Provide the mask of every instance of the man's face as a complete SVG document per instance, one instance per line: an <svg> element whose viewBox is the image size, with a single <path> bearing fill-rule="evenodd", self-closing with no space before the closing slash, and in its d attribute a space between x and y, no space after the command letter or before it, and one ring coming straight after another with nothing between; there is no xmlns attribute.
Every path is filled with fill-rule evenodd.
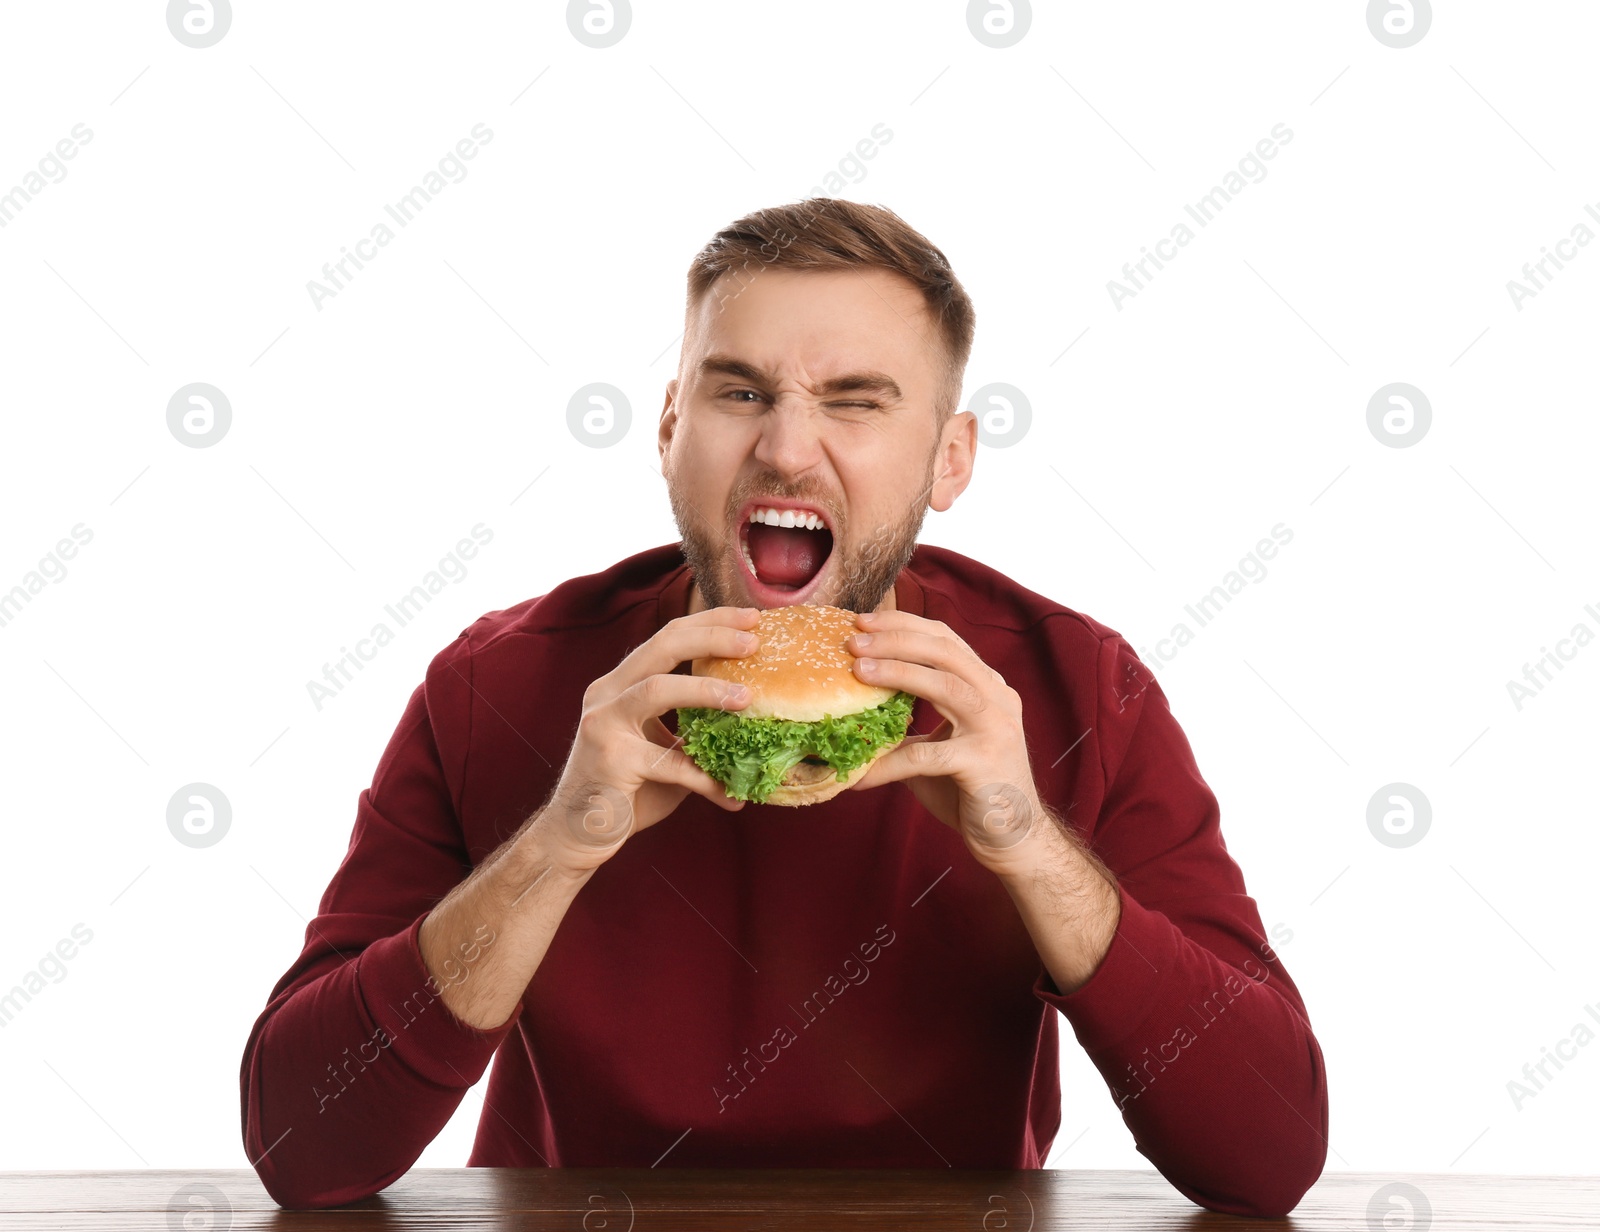
<svg viewBox="0 0 1600 1232"><path fill-rule="evenodd" d="M878 608L911 555L926 508L947 509L969 481L976 433L971 413L954 414L941 431L934 407L945 353L919 293L908 281L884 270L802 271L767 267L718 279L689 320L678 377L669 383L659 436L663 469L687 561L705 606L742 605L764 608L796 603L830 604L861 612ZM817 514L822 529L768 525L769 511Z"/></svg>

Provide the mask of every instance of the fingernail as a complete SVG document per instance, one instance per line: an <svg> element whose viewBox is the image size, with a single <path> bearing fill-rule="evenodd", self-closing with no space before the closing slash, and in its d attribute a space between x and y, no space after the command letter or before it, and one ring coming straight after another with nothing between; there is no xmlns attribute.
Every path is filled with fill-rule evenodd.
<svg viewBox="0 0 1600 1232"><path fill-rule="evenodd" d="M872 634L856 634L854 639L856 647L866 647L872 642L873 638Z"/></svg>
<svg viewBox="0 0 1600 1232"><path fill-rule="evenodd" d="M753 646L757 640L755 634L750 632L742 632L737 636L736 640L740 647L747 649Z"/></svg>
<svg viewBox="0 0 1600 1232"><path fill-rule="evenodd" d="M729 685L725 692L725 700L730 701L745 701L748 695L748 690L746 686L739 684Z"/></svg>
<svg viewBox="0 0 1600 1232"><path fill-rule="evenodd" d="M876 660L868 658L862 658L857 660L860 670L864 673L870 674L876 670L877 666Z"/></svg>

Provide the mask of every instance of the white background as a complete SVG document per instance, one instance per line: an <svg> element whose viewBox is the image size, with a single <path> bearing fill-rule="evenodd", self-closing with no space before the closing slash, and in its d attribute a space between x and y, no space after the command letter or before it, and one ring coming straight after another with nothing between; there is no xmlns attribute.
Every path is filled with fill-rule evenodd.
<svg viewBox="0 0 1600 1232"><path fill-rule="evenodd" d="M344 850L359 794L430 657L476 617L675 537L652 434L676 362L686 264L714 230L749 210L811 195L847 159L840 195L890 206L944 250L976 302L980 327L965 389L1001 380L1026 392L1034 417L1024 445L983 450L971 489L923 533L1121 631L1148 654L1222 804L1225 834L1307 1004L1330 1069L1330 1169L1587 1173L1596 1165L1600 1046L1587 1044L1518 1109L1506 1085L1600 1006L1594 895L1597 642L1518 709L1506 685L1596 608L1594 352L1600 244L1580 253L1519 311L1506 284L1598 206L1592 4L1449 4L1416 46L1393 50L1370 33L1361 4L1039 5L1026 38L1004 50L977 41L959 3L638 4L626 38L600 51L570 34L560 4L239 4L226 38L202 51L178 43L157 4L8 5L0 48L0 193L10 190L79 122L94 137L0 232L4 430L0 592L20 583L78 522L94 538L0 633L6 814L0 992L21 980L80 922L94 937L0 1032L0 1167L241 1166L237 1073L245 1037ZM305 688L480 521L495 535L468 570L319 712ZM419 218L319 311L306 288L479 122L494 138ZM1147 1167L1063 1023L1064 1115L1051 1166ZM1293 140L1139 295L1115 307L1106 287L1281 122ZM1157 642L1280 521L1293 542L1170 662L1154 657ZM593 380L625 390L634 428L612 449L587 448L566 427L567 398ZM167 832L168 798L196 780L221 787L234 809L224 841L195 851ZM234 421L218 445L189 449L167 430L167 399L196 380L225 391ZM1433 425L1418 445L1393 449L1368 431L1367 400L1395 380L1426 391ZM1367 828L1368 799L1394 781L1426 793L1433 825L1415 846L1390 848ZM464 1163L480 1102L476 1091L421 1162ZM870 163L847 158L879 122L893 134Z"/></svg>

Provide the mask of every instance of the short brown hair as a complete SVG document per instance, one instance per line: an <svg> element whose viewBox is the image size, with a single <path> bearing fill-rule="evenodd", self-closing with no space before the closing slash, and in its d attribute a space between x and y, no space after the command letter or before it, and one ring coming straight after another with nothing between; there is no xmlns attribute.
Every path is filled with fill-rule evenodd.
<svg viewBox="0 0 1600 1232"><path fill-rule="evenodd" d="M691 317L717 279L725 274L751 273L768 266L800 270L823 270L863 267L884 269L905 277L920 291L940 336L944 353L936 417L941 424L954 412L975 334L975 310L944 254L888 208L827 197L814 197L792 204L758 210L724 227L699 252L689 267L686 315Z"/></svg>

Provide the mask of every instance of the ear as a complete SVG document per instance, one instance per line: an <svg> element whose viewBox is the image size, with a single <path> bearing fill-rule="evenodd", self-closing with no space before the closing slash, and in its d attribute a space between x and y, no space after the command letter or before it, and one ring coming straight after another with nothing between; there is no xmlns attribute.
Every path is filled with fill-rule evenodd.
<svg viewBox="0 0 1600 1232"><path fill-rule="evenodd" d="M938 513L949 509L971 481L977 440L975 413L963 411L951 416L942 431L940 445L935 459L934 472L937 477L929 496L928 505Z"/></svg>
<svg viewBox="0 0 1600 1232"><path fill-rule="evenodd" d="M658 449L663 466L670 445L678 414L675 402L675 397L679 382L675 376L666 385L664 405L658 431Z"/></svg>

